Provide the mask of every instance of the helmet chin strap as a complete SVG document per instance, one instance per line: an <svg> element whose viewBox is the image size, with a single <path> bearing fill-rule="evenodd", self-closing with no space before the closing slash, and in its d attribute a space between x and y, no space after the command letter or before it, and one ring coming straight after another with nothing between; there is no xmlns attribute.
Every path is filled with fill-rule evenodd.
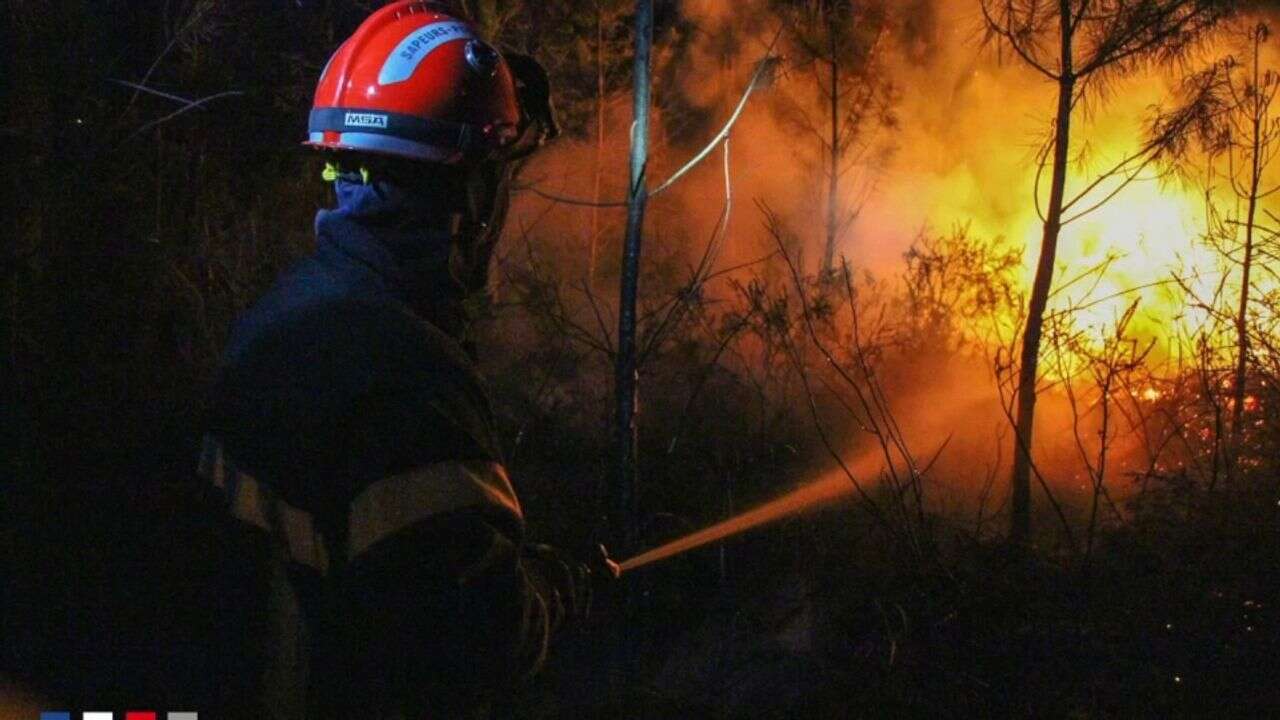
<svg viewBox="0 0 1280 720"><path fill-rule="evenodd" d="M344 179L350 182L356 182L357 178L363 184L369 184L370 180L370 171L366 168L362 166L356 171L345 171L335 162L331 160L326 162L322 172L322 179L327 182L335 182L339 179Z"/></svg>

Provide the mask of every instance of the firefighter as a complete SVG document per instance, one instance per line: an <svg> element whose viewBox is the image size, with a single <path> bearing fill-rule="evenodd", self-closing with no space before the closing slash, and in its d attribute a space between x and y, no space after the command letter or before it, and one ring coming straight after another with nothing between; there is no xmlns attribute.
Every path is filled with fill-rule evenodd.
<svg viewBox="0 0 1280 720"><path fill-rule="evenodd" d="M316 215L316 251L287 272L236 324L214 387L201 471L221 488L235 515L268 531L276 546L272 654L263 688L271 712L281 718L466 717L512 681L536 671L557 628L585 613L589 569L547 548L524 542L522 509L504 470L485 393L472 366L468 308L485 290L490 254L503 222L512 166L556 132L545 73L532 59L501 54L481 39L472 26L431 2L400 0L375 11L333 55L318 80L306 143L325 154L324 178L333 185L337 206Z"/></svg>

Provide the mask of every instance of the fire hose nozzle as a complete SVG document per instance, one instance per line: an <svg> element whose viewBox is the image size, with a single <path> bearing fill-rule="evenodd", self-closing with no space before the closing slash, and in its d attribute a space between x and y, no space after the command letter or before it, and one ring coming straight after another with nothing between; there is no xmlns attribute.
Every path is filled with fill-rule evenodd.
<svg viewBox="0 0 1280 720"><path fill-rule="evenodd" d="M619 564L610 558L606 547L602 544L598 544L596 554L590 565L593 572L615 581L621 577L621 569Z"/></svg>

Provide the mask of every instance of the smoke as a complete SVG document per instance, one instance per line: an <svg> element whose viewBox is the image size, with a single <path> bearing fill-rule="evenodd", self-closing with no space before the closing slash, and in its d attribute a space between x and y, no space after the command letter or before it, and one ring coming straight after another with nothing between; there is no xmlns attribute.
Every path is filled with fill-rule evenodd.
<svg viewBox="0 0 1280 720"><path fill-rule="evenodd" d="M1056 92L1052 83L984 39L985 30L977 1L911 0L891 3L879 65L895 88L893 128L868 122L860 132L874 149L842 178L842 205L861 209L838 246L855 266L891 274L900 267L901 255L923 227L944 231L965 223L974 235L1026 245L1026 279L1034 266L1040 230L1033 197L1038 152L1049 136ZM737 201L725 249L738 260L765 249L752 199L761 199L795 226L811 257L821 239L824 192L819 137L800 131L792 120L801 113L824 132L826 111L814 86L813 70L799 65L803 58L785 32L773 52L784 57L782 77L754 96L732 134L730 144L732 191ZM661 109L655 112L649 171L650 185L668 176L714 135L739 99L754 68L788 18L766 0L726 3L713 0L690 0L680 5L691 30L679 47L658 48L657 65L675 68L659 74L653 92ZM1138 283L1200 258L1191 246L1204 221L1199 190L1146 180L1124 191L1107 207L1121 209L1101 222L1082 222L1064 234L1062 265L1082 269L1114 252L1129 258L1111 269L1120 280ZM1075 118L1073 171L1067 192L1081 189L1093 174L1135 149L1156 106L1169 105L1177 89L1177 71L1153 67L1111 83L1104 94L1093 95ZM537 161L527 174L540 188L590 198L597 153L601 158L604 200L624 200L630 116L629 92L621 91L608 99L606 142L598 148L593 137L562 140ZM724 193L722 155L718 152L651 206L657 231L682 235L692 253L699 251L719 219ZM553 222L584 233L592 212L563 206L551 209ZM548 211L546 201L531 198L517 208L527 220ZM1190 62L1206 62L1232 49L1219 43L1201 50ZM600 211L615 230L623 210Z"/></svg>
<svg viewBox="0 0 1280 720"><path fill-rule="evenodd" d="M944 232L963 224L971 236L1023 248L1022 282L1029 286L1042 232L1034 195L1038 154L1048 136L1056 96L1053 83L986 42L977 1L910 0L891 4L880 63L894 89L894 122L869 121L863 130L869 150L842 180L843 207L861 208L837 247L856 268L890 279L902 270L902 256L923 229ZM1061 237L1059 279L1106 264L1105 276L1055 296L1056 307L1088 303L1076 321L1094 336L1103 337L1136 297L1140 307L1131 329L1156 340L1168 336L1183 313L1184 299L1166 292L1172 275L1216 266L1217 260L1198 240L1205 221L1200 190L1164 180L1136 181L1096 213L1070 226ZM718 260L720 267L745 262L774 250L752 200L762 200L786 222L812 268L822 251L825 191L818 138L797 128L797 112L821 127L824 108L810 68L796 65L797 50L785 34L773 54L784 56L785 73L754 97L731 135L728 163L734 205ZM693 37L678 48L659 49L659 63L672 63L678 70L660 74L654 92L663 110L655 115L649 184L662 180L709 140L728 116L786 18L764 0L731 3L690 0L681 5ZM971 507L989 479L995 483L988 512L1000 503L1010 450L1009 425L989 354L966 357L918 357L888 372L891 405L922 461L945 445L936 474L958 479L954 497ZM1154 109L1169 102L1177 89L1175 74L1155 67L1118 80L1091 98L1076 120L1071 192L1081 190L1095 173L1134 150ZM619 201L625 194L630 104L625 92L609 99L605 143L590 138L562 141L530 168L525 181L559 194L587 198L594 186L596 158L600 157L602 198ZM665 241L645 249L676 248L676 261L693 264L713 235L725 202L724 154L718 152L650 206L649 231ZM615 278L623 215L617 207L597 211L553 203L526 192L512 212L518 226L546 223L558 229L565 248L597 257L595 278L604 288ZM1091 415L1078 427L1064 397L1047 394L1039 406L1037 454L1047 481L1067 492L1088 490L1076 439L1096 432ZM1116 453L1138 462L1136 437L1117 440ZM1215 58L1225 50L1221 43L1202 49L1192 63Z"/></svg>

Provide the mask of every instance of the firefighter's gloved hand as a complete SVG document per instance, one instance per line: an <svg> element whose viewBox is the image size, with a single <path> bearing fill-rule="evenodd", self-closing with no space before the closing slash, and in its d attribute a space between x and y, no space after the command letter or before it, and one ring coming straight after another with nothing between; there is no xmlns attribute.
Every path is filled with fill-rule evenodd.
<svg viewBox="0 0 1280 720"><path fill-rule="evenodd" d="M617 578L617 573L609 569L611 564L601 546L598 559L594 557L585 561L561 550L545 544L525 544L522 561L532 580L538 587L547 605L553 629L565 624L580 626L590 617L596 583Z"/></svg>
<svg viewBox="0 0 1280 720"><path fill-rule="evenodd" d="M597 583L611 583L619 579L621 575L621 569L618 563L612 560L609 556L607 548L602 544L597 544L587 563L595 577Z"/></svg>

